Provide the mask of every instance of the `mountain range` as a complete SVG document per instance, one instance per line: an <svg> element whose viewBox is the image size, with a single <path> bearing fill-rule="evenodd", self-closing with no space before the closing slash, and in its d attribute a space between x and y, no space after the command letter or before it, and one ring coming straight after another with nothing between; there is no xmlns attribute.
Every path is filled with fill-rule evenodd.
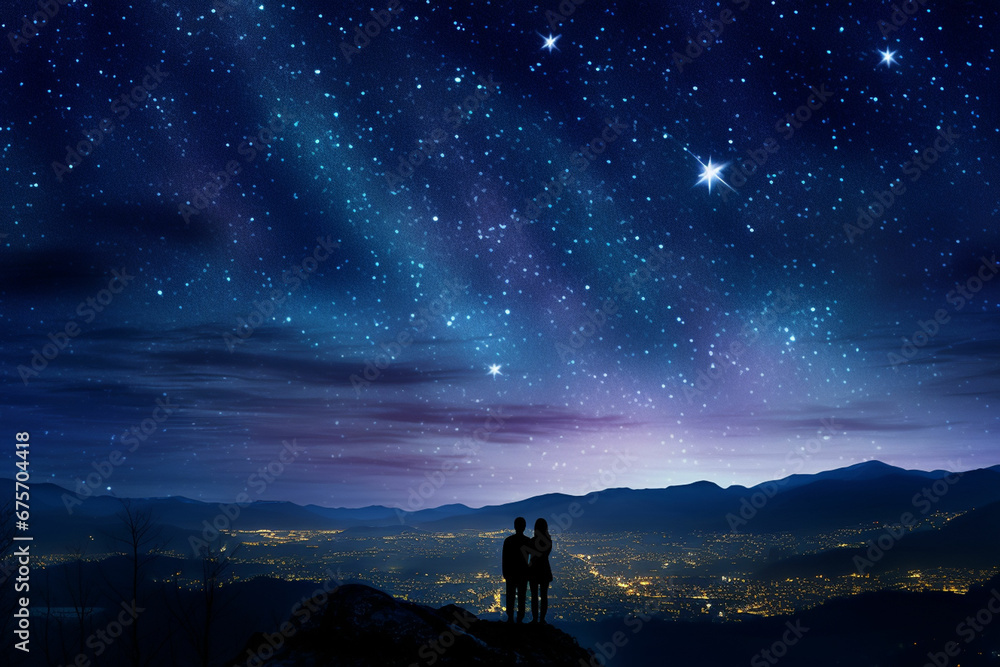
<svg viewBox="0 0 1000 667"><path fill-rule="evenodd" d="M846 526L898 524L907 511L919 519L934 511L962 513L1000 501L1000 466L960 472L907 470L874 461L811 475L795 475L750 487L730 486L726 488L704 481L658 489L612 488L582 496L546 494L510 503L473 508L458 503L410 512L383 506L335 508L263 500L241 507L229 504L227 518L222 505L179 497L132 499L151 509L166 538L183 542L210 524L241 530L346 530L345 535L394 535L403 529L444 532L466 529L507 530L516 516L547 518L553 535L563 531L609 533L624 531L685 535L694 532L792 533L813 534ZM105 495L82 499L60 486L48 483L31 485L32 528L40 547L56 537L60 546L92 538L96 532L112 530L121 507L119 499ZM12 479L0 483L13 488Z"/></svg>

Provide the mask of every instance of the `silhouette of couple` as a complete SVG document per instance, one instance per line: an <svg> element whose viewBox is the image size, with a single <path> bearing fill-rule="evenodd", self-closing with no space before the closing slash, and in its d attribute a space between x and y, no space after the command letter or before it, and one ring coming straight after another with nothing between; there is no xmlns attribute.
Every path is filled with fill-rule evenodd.
<svg viewBox="0 0 1000 667"><path fill-rule="evenodd" d="M517 517L514 522L515 534L508 536L504 541L502 553L502 568L503 576L506 581L506 604L507 622L514 622L514 598L517 605L517 622L521 623L525 615L525 602L526 588L530 582L532 623L544 623L548 605L548 586L553 579L548 557L553 547L546 520L542 518L537 519L534 526L534 536L530 538L524 534L526 527L526 520L522 517Z"/></svg>

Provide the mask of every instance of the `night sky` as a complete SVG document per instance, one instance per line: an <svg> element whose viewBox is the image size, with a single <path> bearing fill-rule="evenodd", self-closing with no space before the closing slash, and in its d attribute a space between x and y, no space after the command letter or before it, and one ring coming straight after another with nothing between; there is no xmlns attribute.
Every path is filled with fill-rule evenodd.
<svg viewBox="0 0 1000 667"><path fill-rule="evenodd" d="M0 70L0 315L5 478L15 475L12 432L30 431L33 480L71 486L91 475L99 493L228 501L247 488L253 498L353 507L373 504L417 508L459 502L477 506L552 492L581 493L610 486L661 487L708 478L726 487L877 459L908 468L974 468L1000 464L1000 281L997 277L1000 119L999 9L994 2L913 1L896 14L890 2L581 2L546 3L374 0L374 4L232 0L69 2L39 27L24 23L39 5L19 0L3 7Z"/></svg>

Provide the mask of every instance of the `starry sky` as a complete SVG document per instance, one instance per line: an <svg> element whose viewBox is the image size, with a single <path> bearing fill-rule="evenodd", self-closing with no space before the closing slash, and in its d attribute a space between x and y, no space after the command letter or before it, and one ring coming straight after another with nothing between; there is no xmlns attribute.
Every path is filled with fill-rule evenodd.
<svg viewBox="0 0 1000 667"><path fill-rule="evenodd" d="M415 509L456 502L479 506L553 492L582 493L609 486L659 487L702 480L741 485L875 459L910 468L973 468L1000 464L1000 280L997 275L1000 7L986 1L914 2L897 12L890 2L556 2L373 0L373 4L243 0L71 2L32 26L36 2L5 4L0 72L0 331L3 376L0 418L7 433L30 431L33 479L72 487L90 476L93 492L126 496L177 495L226 503L249 488L253 498L350 507L378 504ZM13 443L0 457L13 477Z"/></svg>

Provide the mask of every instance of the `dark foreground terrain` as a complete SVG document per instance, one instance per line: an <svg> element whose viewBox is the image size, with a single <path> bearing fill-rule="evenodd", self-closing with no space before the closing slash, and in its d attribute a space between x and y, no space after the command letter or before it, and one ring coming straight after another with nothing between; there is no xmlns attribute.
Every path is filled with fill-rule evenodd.
<svg viewBox="0 0 1000 667"><path fill-rule="evenodd" d="M321 606L321 611L300 622L294 617L282 625L278 633L258 633L252 637L246 649L228 664L248 666L333 665L348 667L418 666L422 665L499 667L513 665L537 665L541 667L569 667L588 663L591 657L572 637L550 625L518 624L481 620L460 607L449 605L438 609L399 600L365 585L347 584L334 589Z"/></svg>

